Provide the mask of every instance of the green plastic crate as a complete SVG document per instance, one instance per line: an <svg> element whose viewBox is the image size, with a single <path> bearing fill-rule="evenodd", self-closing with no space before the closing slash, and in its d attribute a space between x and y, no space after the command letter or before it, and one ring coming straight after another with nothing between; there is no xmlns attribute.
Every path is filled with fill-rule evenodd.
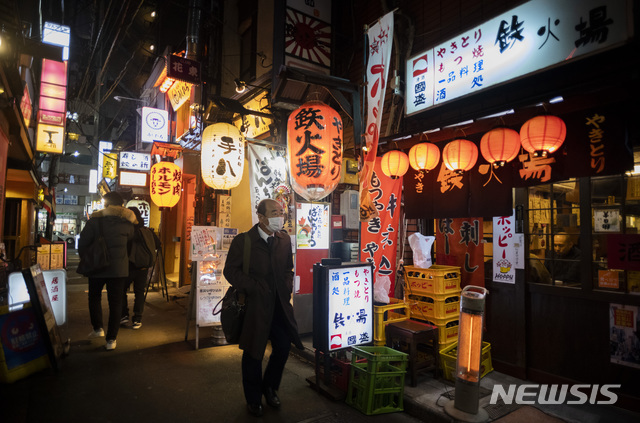
<svg viewBox="0 0 640 423"><path fill-rule="evenodd" d="M404 383L406 371L392 365L387 362L381 362L377 367L377 372L371 372L367 371L368 363L352 363L348 390L347 394L346 403L352 406L365 414L370 415L403 411Z"/></svg>
<svg viewBox="0 0 640 423"><path fill-rule="evenodd" d="M366 359L366 371L373 373L381 371L381 367L385 365L391 364L403 371L407 369L408 354L383 346L375 346L371 347L361 346L352 348L352 364L359 363Z"/></svg>

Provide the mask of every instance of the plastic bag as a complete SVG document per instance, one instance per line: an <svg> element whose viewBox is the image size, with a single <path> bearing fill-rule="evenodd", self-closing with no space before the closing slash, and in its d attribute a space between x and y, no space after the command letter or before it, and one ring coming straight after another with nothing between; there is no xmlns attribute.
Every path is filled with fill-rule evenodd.
<svg viewBox="0 0 640 423"><path fill-rule="evenodd" d="M389 276L377 274L374 283L374 302L388 304L390 301L389 294L391 283Z"/></svg>
<svg viewBox="0 0 640 423"><path fill-rule="evenodd" d="M432 246L435 240L435 236L425 236L419 233L414 233L408 237L409 244L413 252L413 258L414 266L421 268L429 268L432 264L432 257L431 252Z"/></svg>

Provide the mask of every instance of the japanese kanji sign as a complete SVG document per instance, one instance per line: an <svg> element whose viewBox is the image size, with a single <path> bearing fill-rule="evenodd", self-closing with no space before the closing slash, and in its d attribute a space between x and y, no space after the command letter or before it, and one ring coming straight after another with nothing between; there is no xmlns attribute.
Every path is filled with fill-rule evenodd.
<svg viewBox="0 0 640 423"><path fill-rule="evenodd" d="M374 283L378 280L378 276L388 276L391 282L390 293L393 294L394 290L397 251L398 247L398 234L403 178L392 179L383 174L380 166L381 158L378 156L368 192L372 200L372 204L378 215L365 222L361 222L360 256L362 261L373 263L374 277Z"/></svg>
<svg viewBox="0 0 640 423"><path fill-rule="evenodd" d="M328 334L328 345L330 351L351 347L372 342L374 336L373 329L373 283L370 265L359 266L332 268L328 270L328 323L329 327Z"/></svg>
<svg viewBox="0 0 640 423"><path fill-rule="evenodd" d="M150 154L145 153L129 152L120 152L119 157L119 168L124 169L140 171L149 171L151 167L151 158Z"/></svg>
<svg viewBox="0 0 640 423"><path fill-rule="evenodd" d="M199 84L201 79L201 74L200 70L201 66L199 62L178 56L174 55L169 55L167 61L167 77L180 81L183 81L192 84Z"/></svg>
<svg viewBox="0 0 640 423"><path fill-rule="evenodd" d="M484 286L484 248L482 243L483 235L483 218L441 218L436 221L436 260L438 265L459 266L461 271L461 287L469 285Z"/></svg>
<svg viewBox="0 0 640 423"><path fill-rule="evenodd" d="M515 228L515 214L509 216L493 217L493 250L492 281L499 282L510 283L515 284L516 276L516 256L515 258L516 250L514 244L516 239Z"/></svg>
<svg viewBox="0 0 640 423"><path fill-rule="evenodd" d="M160 207L173 207L179 200L181 196L182 186L182 171L179 166L171 162L159 162L152 166L151 172L150 195L153 202Z"/></svg>
<svg viewBox="0 0 640 423"><path fill-rule="evenodd" d="M640 235L636 234L612 234L607 236L607 252L608 268L612 269L635 270L635 271L640 270Z"/></svg>
<svg viewBox="0 0 640 423"><path fill-rule="evenodd" d="M330 215L329 203L307 203L299 202L295 204L297 208L296 215L296 243L297 249L329 249L329 241L330 233L329 229Z"/></svg>
<svg viewBox="0 0 640 423"><path fill-rule="evenodd" d="M624 0L575 0L559 2L551 0L532 0L413 57L407 61L406 72L407 89L406 94L406 112L409 116L447 102L558 64L565 64L588 54L603 50L627 40L631 37L631 20L627 18L628 2Z"/></svg>

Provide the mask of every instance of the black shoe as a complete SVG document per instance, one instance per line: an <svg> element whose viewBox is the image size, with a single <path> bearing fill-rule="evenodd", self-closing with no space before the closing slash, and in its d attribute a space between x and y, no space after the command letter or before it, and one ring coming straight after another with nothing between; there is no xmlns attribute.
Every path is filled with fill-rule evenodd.
<svg viewBox="0 0 640 423"><path fill-rule="evenodd" d="M264 394L266 401L268 405L274 408L278 408L282 405L280 401L276 391L272 388L268 387L265 388L264 389Z"/></svg>
<svg viewBox="0 0 640 423"><path fill-rule="evenodd" d="M263 409L261 404L247 404L247 408L250 414L256 417L261 417L263 413Z"/></svg>

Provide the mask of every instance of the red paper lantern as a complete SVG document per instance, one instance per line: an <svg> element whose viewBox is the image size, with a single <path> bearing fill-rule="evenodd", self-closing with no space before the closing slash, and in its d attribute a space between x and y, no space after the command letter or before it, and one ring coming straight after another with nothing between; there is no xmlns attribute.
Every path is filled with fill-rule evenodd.
<svg viewBox="0 0 640 423"><path fill-rule="evenodd" d="M443 161L446 167L450 170L458 172L462 172L472 169L476 162L478 157L478 148L474 143L468 140L461 139L457 139L450 142L444 147L442 155L443 155Z"/></svg>
<svg viewBox="0 0 640 423"><path fill-rule="evenodd" d="M480 150L482 155L488 162L496 167L501 166L512 160L517 156L520 149L520 135L514 130L507 128L496 128L483 135L480 144Z"/></svg>
<svg viewBox="0 0 640 423"><path fill-rule="evenodd" d="M410 150L408 155L409 159L409 163L414 170L424 170L428 171L434 169L440 161L440 149L434 144L426 142L414 145Z"/></svg>
<svg viewBox="0 0 640 423"><path fill-rule="evenodd" d="M179 166L171 162L160 162L153 165L150 172L150 195L153 202L160 207L172 207L176 205L180 199L182 188L182 171Z"/></svg>
<svg viewBox="0 0 640 423"><path fill-rule="evenodd" d="M409 165L409 158L404 152L396 150L392 150L384 154L381 160L381 167L382 171L386 176L391 178L396 179L403 176L407 172Z"/></svg>
<svg viewBox="0 0 640 423"><path fill-rule="evenodd" d="M535 117L524 123L520 131L520 139L523 148L535 156L545 156L549 153L555 152L563 143L566 137L566 126L562 119L555 116L547 115Z"/></svg>
<svg viewBox="0 0 640 423"><path fill-rule="evenodd" d="M291 175L292 187L294 191L309 201L321 200L332 192L340 181L343 151L342 134L343 130L341 118L335 110L320 101L313 101L304 104L289 115L287 130L289 163Z"/></svg>

